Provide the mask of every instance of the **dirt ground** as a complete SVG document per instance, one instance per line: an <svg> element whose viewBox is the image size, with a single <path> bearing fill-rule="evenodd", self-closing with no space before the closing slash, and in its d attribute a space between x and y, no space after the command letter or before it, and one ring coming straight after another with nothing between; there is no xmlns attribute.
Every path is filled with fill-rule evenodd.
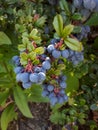
<svg viewBox="0 0 98 130"><path fill-rule="evenodd" d="M25 118L20 112L18 118L18 120L16 121L12 121L14 122L10 123L8 130L61 130L61 127L58 125L54 125L49 121L49 117L50 113L49 104L47 103L33 103L31 104L30 105L30 109L34 117L33 119Z"/></svg>

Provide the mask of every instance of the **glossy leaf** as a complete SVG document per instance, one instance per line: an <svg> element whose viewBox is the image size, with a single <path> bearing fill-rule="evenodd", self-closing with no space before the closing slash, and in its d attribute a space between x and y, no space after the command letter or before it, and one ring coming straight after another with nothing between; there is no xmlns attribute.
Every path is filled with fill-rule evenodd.
<svg viewBox="0 0 98 130"><path fill-rule="evenodd" d="M0 31L0 45L7 44L8 45L12 44L10 39L9 38L5 33Z"/></svg>
<svg viewBox="0 0 98 130"><path fill-rule="evenodd" d="M76 39L70 38L66 38L66 40L64 40L64 43L71 49L75 51L79 51L79 52L83 50L82 43L80 42Z"/></svg>
<svg viewBox="0 0 98 130"><path fill-rule="evenodd" d="M29 89L25 90L26 96L27 94L28 101L35 102L49 102L48 98L45 98L41 96L42 92L42 89L40 85L34 85Z"/></svg>
<svg viewBox="0 0 98 130"><path fill-rule="evenodd" d="M4 103L7 99L9 95L9 91L3 91L5 92L0 92L0 104L1 106L3 102Z"/></svg>
<svg viewBox="0 0 98 130"><path fill-rule="evenodd" d="M61 15L57 14L54 18L53 25L55 29L57 34L59 35L57 36L62 36L63 26L63 19Z"/></svg>
<svg viewBox="0 0 98 130"><path fill-rule="evenodd" d="M70 14L70 12L68 4L66 0L60 0L60 6L62 10L65 10L66 14Z"/></svg>
<svg viewBox="0 0 98 130"><path fill-rule="evenodd" d="M41 27L43 26L46 20L47 19L43 16L39 18L38 19L35 23L36 26Z"/></svg>
<svg viewBox="0 0 98 130"><path fill-rule="evenodd" d="M17 87L15 87L13 91L14 91L14 96L15 102L19 109L22 113L23 115L29 118L32 118L33 117L31 111L30 113L30 109L29 109L27 101L26 96L23 91L18 85Z"/></svg>
<svg viewBox="0 0 98 130"><path fill-rule="evenodd" d="M73 73L68 73L67 75L66 73L67 79L67 83L66 92L69 93L70 93L74 91L78 90L79 86L79 79L76 77L75 76Z"/></svg>
<svg viewBox="0 0 98 130"><path fill-rule="evenodd" d="M22 65L26 65L27 63L28 55L24 52L25 53L21 53L20 56L20 61Z"/></svg>
<svg viewBox="0 0 98 130"><path fill-rule="evenodd" d="M11 122L16 116L16 114L14 110L14 104L11 104L7 106L3 112L1 116L1 129L3 130L7 130L7 129L9 122Z"/></svg>
<svg viewBox="0 0 98 130"><path fill-rule="evenodd" d="M43 54L44 52L44 48L43 47L39 47L34 50L37 54Z"/></svg>
<svg viewBox="0 0 98 130"><path fill-rule="evenodd" d="M70 24L66 26L65 26L62 33L62 37L65 38L69 35L70 35L74 28L74 26Z"/></svg>

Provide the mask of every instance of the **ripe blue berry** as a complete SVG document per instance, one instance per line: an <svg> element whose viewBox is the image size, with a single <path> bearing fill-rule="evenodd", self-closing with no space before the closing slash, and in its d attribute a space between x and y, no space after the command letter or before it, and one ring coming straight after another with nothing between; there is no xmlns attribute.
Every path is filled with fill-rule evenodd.
<svg viewBox="0 0 98 130"><path fill-rule="evenodd" d="M51 67L51 65L49 61L45 61L42 63L42 67L46 70L50 69Z"/></svg>
<svg viewBox="0 0 98 130"><path fill-rule="evenodd" d="M38 73L38 78L39 82L43 82L46 78L46 77L45 73L41 72Z"/></svg>
<svg viewBox="0 0 98 130"><path fill-rule="evenodd" d="M53 50L52 52L52 56L57 59L58 58L60 58L61 54L62 53L58 50Z"/></svg>
<svg viewBox="0 0 98 130"><path fill-rule="evenodd" d="M20 78L21 82L25 82L23 83L29 82L29 73L25 72L23 73L21 73L21 77Z"/></svg>
<svg viewBox="0 0 98 130"><path fill-rule="evenodd" d="M30 81L34 83L38 83L38 74L37 73L33 73L31 74L30 75Z"/></svg>
<svg viewBox="0 0 98 130"><path fill-rule="evenodd" d="M69 52L66 48L66 50L61 51L62 57L67 58L69 57Z"/></svg>
<svg viewBox="0 0 98 130"><path fill-rule="evenodd" d="M50 53L52 53L52 52L55 48L53 44L52 44L47 47L47 51Z"/></svg>
<svg viewBox="0 0 98 130"><path fill-rule="evenodd" d="M26 82L28 83L22 83L23 88L25 88L26 89L31 87L32 83L30 82Z"/></svg>
<svg viewBox="0 0 98 130"><path fill-rule="evenodd" d="M67 85L66 84L63 80L61 83L60 81L60 87L62 88L66 88Z"/></svg>
<svg viewBox="0 0 98 130"><path fill-rule="evenodd" d="M49 90L50 92L54 90L54 86L52 85L48 85L47 88L48 92Z"/></svg>

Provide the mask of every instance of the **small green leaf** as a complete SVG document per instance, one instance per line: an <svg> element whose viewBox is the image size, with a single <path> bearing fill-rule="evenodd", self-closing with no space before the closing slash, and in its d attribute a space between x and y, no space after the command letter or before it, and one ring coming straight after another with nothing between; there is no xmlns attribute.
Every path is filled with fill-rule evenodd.
<svg viewBox="0 0 98 130"><path fill-rule="evenodd" d="M81 14L79 13L74 13L74 15L72 17L73 20L82 20Z"/></svg>
<svg viewBox="0 0 98 130"><path fill-rule="evenodd" d="M69 7L67 1L65 0L60 0L60 6L62 10L66 10L65 11L68 16L70 13Z"/></svg>
<svg viewBox="0 0 98 130"><path fill-rule="evenodd" d="M42 102L40 103L44 102L42 103L46 102L49 102L48 98L45 97L45 98L41 96L42 92L42 87L40 85L36 85L34 84L30 89L26 89L25 92L27 96L28 100L28 101L33 102L37 102L35 103Z"/></svg>
<svg viewBox="0 0 98 130"><path fill-rule="evenodd" d="M59 64L58 67L59 70L64 70L66 68L65 64Z"/></svg>
<svg viewBox="0 0 98 130"><path fill-rule="evenodd" d="M93 26L97 26L98 24L98 12L96 13L94 13L90 19L86 22L86 25Z"/></svg>
<svg viewBox="0 0 98 130"><path fill-rule="evenodd" d="M35 23L36 26L41 27L43 26L46 20L46 17L43 16L39 18Z"/></svg>
<svg viewBox="0 0 98 130"><path fill-rule="evenodd" d="M69 35L70 35L74 28L74 26L70 24L66 26L65 26L62 33L62 37L65 38Z"/></svg>
<svg viewBox="0 0 98 130"><path fill-rule="evenodd" d="M29 109L27 102L26 96L22 90L18 85L17 88L16 86L13 90L14 92L14 96L15 102L19 109L22 113L24 116L31 118L33 117L32 114Z"/></svg>
<svg viewBox="0 0 98 130"><path fill-rule="evenodd" d="M38 36L38 30L37 29L33 29L30 34L30 38L32 38L32 41L33 39L36 43L40 43L41 42L41 38L42 37Z"/></svg>
<svg viewBox="0 0 98 130"><path fill-rule="evenodd" d="M27 44L31 43L30 42L29 39L27 37L23 37L22 42L25 46L26 48Z"/></svg>
<svg viewBox="0 0 98 130"><path fill-rule="evenodd" d="M58 36L62 36L63 26L63 19L61 15L57 14L54 18L53 25L58 35Z"/></svg>
<svg viewBox="0 0 98 130"><path fill-rule="evenodd" d="M66 73L67 79L66 83L67 82L66 92L69 93L73 92L74 91L78 90L79 86L79 79L76 77L75 76L73 73L68 73L67 75Z"/></svg>
<svg viewBox="0 0 98 130"><path fill-rule="evenodd" d="M26 48L24 44L20 44L22 45L18 45L18 49L19 51L23 51L27 49Z"/></svg>
<svg viewBox="0 0 98 130"><path fill-rule="evenodd" d="M9 95L9 91L3 91L5 92L0 92L0 104L1 106L3 102L4 103L7 99Z"/></svg>
<svg viewBox="0 0 98 130"><path fill-rule="evenodd" d="M38 34L38 30L37 29L33 29L30 34L31 39L32 38Z"/></svg>
<svg viewBox="0 0 98 130"><path fill-rule="evenodd" d="M22 65L26 65L28 61L27 62L28 56L25 52L23 53L21 53L20 56L20 61Z"/></svg>
<svg viewBox="0 0 98 130"><path fill-rule="evenodd" d="M36 57L36 52L32 51L32 52L28 54L28 58L31 58L29 59L34 60Z"/></svg>
<svg viewBox="0 0 98 130"><path fill-rule="evenodd" d="M81 31L81 27L79 26L74 26L74 28L72 32L75 33L80 33Z"/></svg>
<svg viewBox="0 0 98 130"><path fill-rule="evenodd" d="M35 54L43 54L44 52L44 48L43 47L39 47L37 48L33 51L37 53Z"/></svg>
<svg viewBox="0 0 98 130"><path fill-rule="evenodd" d="M0 53L0 61L3 57L3 54Z"/></svg>
<svg viewBox="0 0 98 130"><path fill-rule="evenodd" d="M12 44L10 39L9 38L5 33L0 31L0 45L7 44L8 45Z"/></svg>
<svg viewBox="0 0 98 130"><path fill-rule="evenodd" d="M14 104L11 104L7 106L3 112L1 116L1 129L3 130L7 130L7 129L9 122L11 122L16 116L16 114L14 110Z"/></svg>
<svg viewBox="0 0 98 130"><path fill-rule="evenodd" d="M66 40L64 40L65 44L71 49L75 51L79 51L79 52L83 50L83 47L81 42L80 42L76 39L70 38L66 38Z"/></svg>

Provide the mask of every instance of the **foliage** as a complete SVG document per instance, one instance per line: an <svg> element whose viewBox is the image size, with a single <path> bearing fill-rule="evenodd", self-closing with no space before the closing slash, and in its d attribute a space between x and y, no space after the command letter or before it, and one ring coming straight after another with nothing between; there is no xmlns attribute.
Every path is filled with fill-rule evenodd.
<svg viewBox="0 0 98 130"><path fill-rule="evenodd" d="M35 66L39 66L43 63L37 58L44 53L51 61L51 69L46 70L46 78L43 83L49 85L49 83L57 87L59 83L57 83L56 78L52 79L54 75L60 78L61 71L67 78L65 81L67 85L66 89L63 89L68 97L68 101L61 103L60 102L53 106L51 106L51 112L50 119L54 124L58 124L62 126L66 130L68 125L72 129L78 129L82 126L88 127L92 130L97 127L93 119L89 119L89 115L91 111L98 111L98 36L97 32L98 18L98 8L97 2L94 9L92 5L86 6L89 4L79 2L77 6L75 0L71 1L65 0L45 0L47 1L41 0L4 0L6 1L0 0L0 105L3 109L1 116L1 129L6 130L9 123L18 117L18 112L16 112L16 107L20 110L25 117L33 118L28 105L29 102L50 102L49 96L48 94L47 98L42 97L43 90L42 83L37 85L33 83L30 88L24 89L22 83L23 82L16 82L16 75L13 70L18 66L13 63L12 58L13 56L18 55L20 58L20 63L24 69L28 63L29 58ZM49 52L47 48L48 48L53 39L60 40L54 43L55 50L62 52L66 50L69 54L69 56L65 55L65 51L59 58L55 58L55 55ZM82 60L79 60L81 55L79 54L83 54ZM26 53L25 51L29 51ZM57 63L60 62L60 64Z"/></svg>

